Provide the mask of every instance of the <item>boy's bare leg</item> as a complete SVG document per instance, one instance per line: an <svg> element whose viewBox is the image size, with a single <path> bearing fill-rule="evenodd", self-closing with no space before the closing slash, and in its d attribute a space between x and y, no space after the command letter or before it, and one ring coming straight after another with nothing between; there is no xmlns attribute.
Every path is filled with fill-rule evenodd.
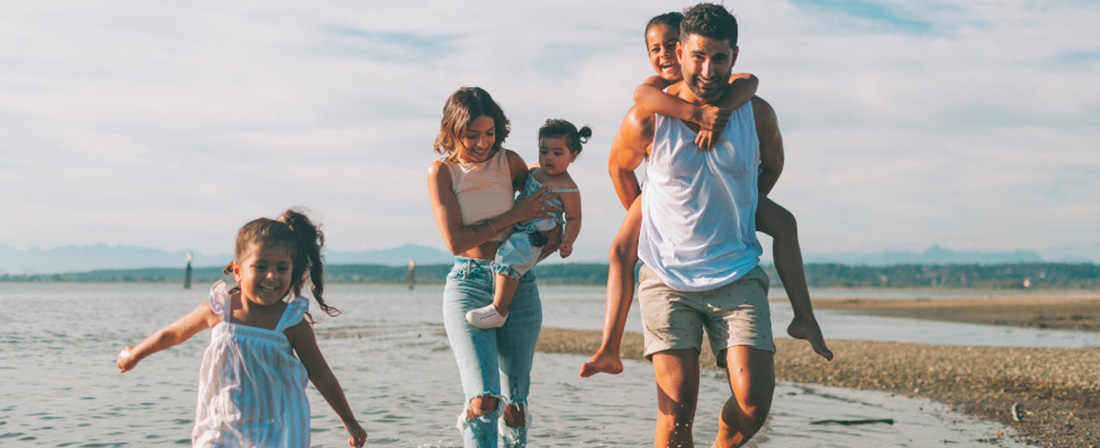
<svg viewBox="0 0 1100 448"><path fill-rule="evenodd" d="M495 275L493 305L501 316L507 316L507 310L511 302L518 287L518 279L514 279L499 273Z"/></svg>
<svg viewBox="0 0 1100 448"><path fill-rule="evenodd" d="M637 247L641 224L640 200L635 199L629 210L609 252L609 270L602 345L589 361L583 364L580 373L580 377L588 377L598 373L619 374L623 369L620 351L621 342L627 318L633 298L635 279L634 268L637 263Z"/></svg>
<svg viewBox="0 0 1100 448"><path fill-rule="evenodd" d="M655 353L652 358L658 389L658 404L659 410L654 437L654 448L693 448L692 431L697 402L699 379L699 352L694 349L679 349Z"/></svg>
<svg viewBox="0 0 1100 448"><path fill-rule="evenodd" d="M740 447L752 437L765 423L771 405L775 382L773 352L740 346L729 348L726 352L727 369L732 394L723 407L720 418L718 435L714 444L715 448Z"/></svg>
<svg viewBox="0 0 1100 448"><path fill-rule="evenodd" d="M787 294L795 316L787 330L791 337L808 341L815 352L828 360L833 358L832 352L828 349L820 327L814 315L805 275L804 266L797 233L797 222L790 212L765 196L759 198L756 220L758 230L773 237L773 257L776 268Z"/></svg>

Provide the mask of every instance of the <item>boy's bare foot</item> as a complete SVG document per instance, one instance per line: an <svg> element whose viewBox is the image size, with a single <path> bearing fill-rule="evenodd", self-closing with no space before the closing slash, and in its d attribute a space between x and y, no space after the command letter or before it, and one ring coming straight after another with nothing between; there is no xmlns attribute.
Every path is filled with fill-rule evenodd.
<svg viewBox="0 0 1100 448"><path fill-rule="evenodd" d="M465 317L468 322L475 327L483 329L497 328L503 326L507 319L507 315L500 313L494 305L491 304L484 307L475 309L468 312Z"/></svg>
<svg viewBox="0 0 1100 448"><path fill-rule="evenodd" d="M787 332L793 338L807 340L815 352L830 361L833 359L833 354L827 347L822 333L818 323L814 317L803 317L797 316L788 327Z"/></svg>
<svg viewBox="0 0 1100 448"><path fill-rule="evenodd" d="M623 372L623 365L621 359L617 356L611 354L601 350L596 353L589 361L583 364L579 375L583 378L589 377L599 373L617 374Z"/></svg>

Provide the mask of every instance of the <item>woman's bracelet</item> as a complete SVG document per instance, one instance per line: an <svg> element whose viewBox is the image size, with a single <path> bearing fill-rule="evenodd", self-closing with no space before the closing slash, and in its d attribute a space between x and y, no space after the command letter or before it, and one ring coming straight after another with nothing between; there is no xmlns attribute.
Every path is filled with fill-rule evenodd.
<svg viewBox="0 0 1100 448"><path fill-rule="evenodd" d="M498 232L494 225L493 226L492 220L487 220L486 222L490 227L494 235L496 235Z"/></svg>

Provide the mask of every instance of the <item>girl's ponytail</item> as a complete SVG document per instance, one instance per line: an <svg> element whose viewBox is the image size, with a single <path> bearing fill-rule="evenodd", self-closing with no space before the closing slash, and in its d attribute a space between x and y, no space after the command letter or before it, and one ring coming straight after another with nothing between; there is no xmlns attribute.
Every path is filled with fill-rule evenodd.
<svg viewBox="0 0 1100 448"><path fill-rule="evenodd" d="M592 129L586 125L579 129L577 142L583 144L588 142L592 135ZM577 149L578 153L581 149ZM577 148L580 148L579 144Z"/></svg>
<svg viewBox="0 0 1100 448"><path fill-rule="evenodd" d="M324 244L324 234L307 216L295 209L289 209L277 220L288 226L294 235L296 246L292 277L292 291L295 296L300 295L308 274L308 279L312 282L311 291L313 296L322 310L327 314L334 317L340 314L339 310L326 304L323 298L324 285L323 274L323 261L321 255L321 249Z"/></svg>

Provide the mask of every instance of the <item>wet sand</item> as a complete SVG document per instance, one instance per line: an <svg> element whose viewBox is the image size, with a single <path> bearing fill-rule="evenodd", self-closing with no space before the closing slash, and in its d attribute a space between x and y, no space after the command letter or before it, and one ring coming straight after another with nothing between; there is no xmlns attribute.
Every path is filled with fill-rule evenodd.
<svg viewBox="0 0 1100 448"><path fill-rule="evenodd" d="M1025 443L1042 447L1100 447L1100 348L1073 349L942 346L887 342L840 340L828 341L837 358L828 363L811 351L807 342L777 338L776 373L779 380L897 393L905 396L926 398L948 404L959 411L1016 428ZM600 331L544 329L537 348L541 351L590 355L599 347ZM636 333L627 333L622 344L623 358L642 359L642 337ZM1021 304L994 306L1003 314L1005 308L1016 310L1014 322L1029 321L1030 308ZM701 362L705 368L716 368L706 348ZM1017 405L1019 421L1013 418L1013 405ZM905 309L899 306L883 309ZM963 306L967 310L979 309Z"/></svg>
<svg viewBox="0 0 1100 448"><path fill-rule="evenodd" d="M1092 292L1073 295L1043 295L993 296L982 298L893 299L814 299L814 309L831 309L860 314L1021 327L1034 328L1092 331L1100 331L1100 295Z"/></svg>

